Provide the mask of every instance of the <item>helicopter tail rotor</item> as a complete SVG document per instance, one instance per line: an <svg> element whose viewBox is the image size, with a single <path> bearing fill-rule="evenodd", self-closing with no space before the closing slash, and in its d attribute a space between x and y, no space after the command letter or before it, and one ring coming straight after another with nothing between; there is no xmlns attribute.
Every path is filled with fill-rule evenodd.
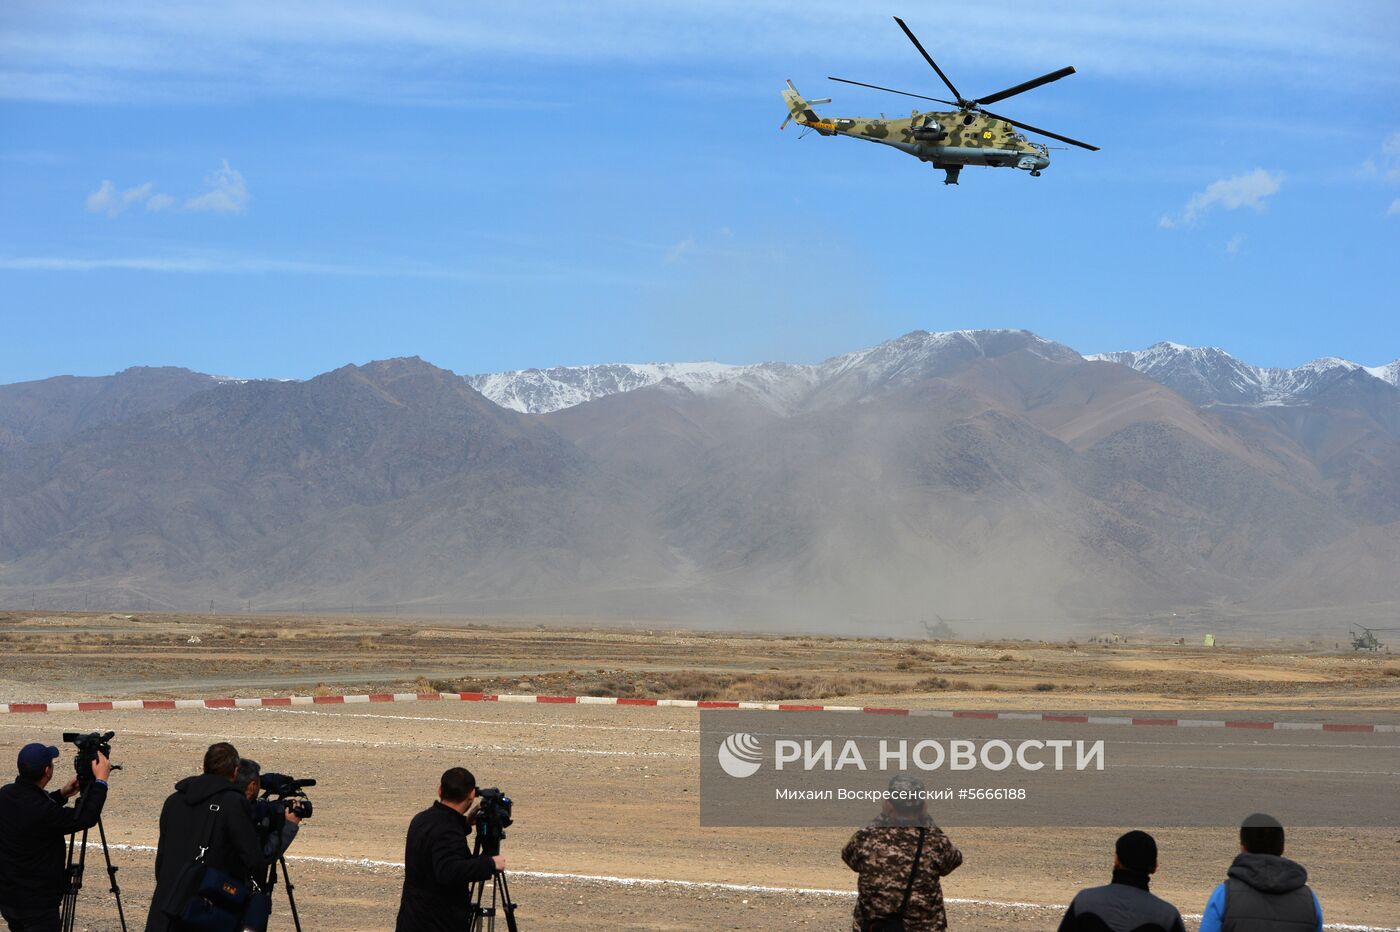
<svg viewBox="0 0 1400 932"><path fill-rule="evenodd" d="M787 87L782 90L782 95L789 111L787 116L780 126L780 131L785 129L789 122L795 120L801 124L817 122L821 119L816 112L811 108L813 104L829 103L832 98L825 98L810 101L802 97L789 78L786 82Z"/></svg>

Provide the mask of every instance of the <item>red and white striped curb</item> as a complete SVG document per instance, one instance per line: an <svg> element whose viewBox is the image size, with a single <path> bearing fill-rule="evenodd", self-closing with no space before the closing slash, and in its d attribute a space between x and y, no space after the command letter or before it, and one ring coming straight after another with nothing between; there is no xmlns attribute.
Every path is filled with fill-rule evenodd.
<svg viewBox="0 0 1400 932"><path fill-rule="evenodd" d="M449 701L632 706L777 711L819 711L948 718L999 720L1024 720L1072 724L1313 731L1360 733L1400 733L1400 724L1287 722L1247 720L1209 720L1167 717L1143 717L1064 713L1007 712L972 710L932 710L891 707L711 700L660 699L616 697L498 694L476 692L434 693L378 693L363 695L332 695L228 698L99 700L0 704L0 714L111 711L248 708L372 703Z"/></svg>

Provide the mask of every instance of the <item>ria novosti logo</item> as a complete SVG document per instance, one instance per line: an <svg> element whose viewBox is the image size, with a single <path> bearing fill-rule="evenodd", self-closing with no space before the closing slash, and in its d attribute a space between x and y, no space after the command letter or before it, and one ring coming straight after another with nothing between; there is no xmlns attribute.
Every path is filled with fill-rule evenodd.
<svg viewBox="0 0 1400 932"><path fill-rule="evenodd" d="M1024 771L1105 770L1105 742L1063 739L1026 740L1015 743L1000 739L979 740L957 739L946 741L930 740L880 739L876 748L862 748L858 741L776 739L773 750L773 770L823 771L870 770L970 771L980 769L998 773L1013 767ZM726 774L734 778L747 778L758 771L765 756L762 742L751 733L741 732L727 736L717 750L718 763Z"/></svg>
<svg viewBox="0 0 1400 932"><path fill-rule="evenodd" d="M762 759L762 746L758 739L748 733L735 733L728 736L721 744L717 753L719 763L724 772L732 778L745 778L754 774L760 767Z"/></svg>

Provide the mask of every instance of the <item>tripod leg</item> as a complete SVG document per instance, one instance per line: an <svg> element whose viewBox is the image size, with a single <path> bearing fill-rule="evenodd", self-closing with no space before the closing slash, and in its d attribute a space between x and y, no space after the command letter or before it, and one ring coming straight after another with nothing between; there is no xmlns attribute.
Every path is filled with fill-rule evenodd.
<svg viewBox="0 0 1400 932"><path fill-rule="evenodd" d="M483 906L483 901L485 885L485 880L474 882L468 899L471 905L471 920L469 926L469 932L481 932L486 928L490 928L486 917L490 914L490 909Z"/></svg>
<svg viewBox="0 0 1400 932"><path fill-rule="evenodd" d="M508 932L518 932L515 916L515 905L510 896L507 879L504 872L500 872L495 875L494 882L499 888L501 893L502 909L505 915Z"/></svg>
<svg viewBox="0 0 1400 932"><path fill-rule="evenodd" d="M107 841L105 835L105 828L99 816L97 824L107 871L110 882L110 890L115 899L119 917L120 927L125 932L127 930L121 898L121 892L116 877L118 868L113 865Z"/></svg>
<svg viewBox="0 0 1400 932"><path fill-rule="evenodd" d="M284 888L287 894L290 908L296 932L302 932L297 908L293 893L295 887L290 878L284 856L279 856L278 860L281 867ZM271 869L271 876L275 881L276 873L276 866Z"/></svg>
<svg viewBox="0 0 1400 932"><path fill-rule="evenodd" d="M76 904L78 895L81 890L88 836L88 830L84 829L79 842L76 835L69 835L67 874L68 874L68 886L61 905L61 924L62 932L73 932L76 916Z"/></svg>

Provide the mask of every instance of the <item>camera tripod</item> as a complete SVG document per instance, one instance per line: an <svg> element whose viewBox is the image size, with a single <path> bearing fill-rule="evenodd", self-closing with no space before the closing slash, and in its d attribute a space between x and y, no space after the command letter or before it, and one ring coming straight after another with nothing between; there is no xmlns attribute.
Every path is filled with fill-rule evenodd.
<svg viewBox="0 0 1400 932"><path fill-rule="evenodd" d="M83 829L80 842L74 834L69 836L66 871L68 879L68 885L61 903L61 932L72 932L75 923L77 898L82 887L89 833L89 829ZM115 899L122 932L127 932L119 887L116 878L118 868L113 865L103 823L99 816L96 825L98 830L107 872L110 882L110 890Z"/></svg>
<svg viewBox="0 0 1400 932"><path fill-rule="evenodd" d="M278 880L278 868L280 864L284 888L287 894L291 915L297 932L301 932L301 928L298 911L294 896L295 885L291 881L284 855L279 855L276 862L268 867L265 882L258 885L260 891L268 897L269 908Z"/></svg>
<svg viewBox="0 0 1400 932"><path fill-rule="evenodd" d="M494 872L489 881L485 879L473 883L470 890L471 914L469 932L494 932L498 899L508 932L518 932L515 916L515 903L511 900L507 878L504 871ZM498 855L500 850L499 839L485 846L479 828L472 855ZM488 906L483 904L484 894L488 881L491 887L491 895Z"/></svg>

